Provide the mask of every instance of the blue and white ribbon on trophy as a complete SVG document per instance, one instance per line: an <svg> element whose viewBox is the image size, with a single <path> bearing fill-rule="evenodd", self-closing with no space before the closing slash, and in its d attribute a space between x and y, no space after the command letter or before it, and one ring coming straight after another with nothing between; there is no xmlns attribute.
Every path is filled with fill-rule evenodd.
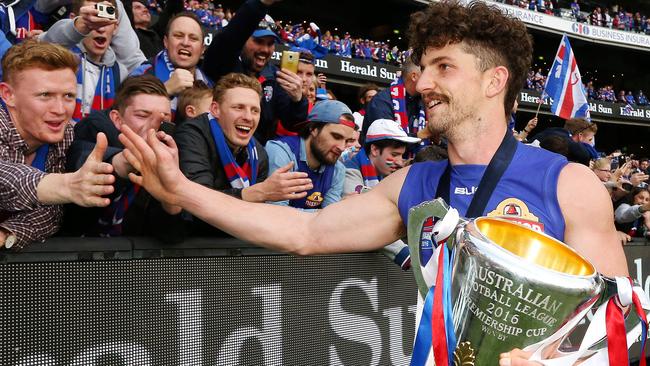
<svg viewBox="0 0 650 366"><path fill-rule="evenodd" d="M452 208L444 217L433 225L432 232L433 239L431 244L436 246L435 250L420 246L420 261L421 271L429 290L424 300L419 294L417 306L422 308L418 313L419 317L413 353L410 366L423 366L432 363L430 362L434 357L438 366L453 365L453 355L456 345L456 338L453 328L451 296L451 265L455 251L449 248L445 243L455 230L460 218L458 211Z"/></svg>

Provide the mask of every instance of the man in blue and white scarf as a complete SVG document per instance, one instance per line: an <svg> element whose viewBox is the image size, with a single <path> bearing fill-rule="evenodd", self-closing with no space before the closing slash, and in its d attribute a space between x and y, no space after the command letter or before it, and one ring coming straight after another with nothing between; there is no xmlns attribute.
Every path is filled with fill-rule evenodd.
<svg viewBox="0 0 650 366"><path fill-rule="evenodd" d="M211 87L213 83L198 66L201 57L205 48L203 41L204 37L204 31L199 20L194 13L179 13L170 20L167 32L163 39L164 49L148 63L135 70L131 75L139 75L145 73L153 74L163 82L172 100L172 112L175 113L177 102L177 96L184 90L192 87L195 80L201 80Z"/></svg>

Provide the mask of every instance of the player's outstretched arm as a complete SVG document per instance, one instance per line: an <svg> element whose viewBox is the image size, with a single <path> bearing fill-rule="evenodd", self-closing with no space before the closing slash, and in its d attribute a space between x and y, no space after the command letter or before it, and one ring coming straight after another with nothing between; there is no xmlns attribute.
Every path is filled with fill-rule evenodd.
<svg viewBox="0 0 650 366"><path fill-rule="evenodd" d="M134 183L142 185L151 194L159 200L168 204L180 206L192 214L234 236L275 250L286 251L301 255L367 251L378 249L396 240L404 230L397 209L397 200L405 175L406 169L391 175L369 193L337 203L315 213L309 213L290 208L239 200L189 181L178 168L178 151L172 138L164 133L149 131L146 141L124 125L120 139L126 147L125 156L141 175L130 174L130 178Z"/></svg>

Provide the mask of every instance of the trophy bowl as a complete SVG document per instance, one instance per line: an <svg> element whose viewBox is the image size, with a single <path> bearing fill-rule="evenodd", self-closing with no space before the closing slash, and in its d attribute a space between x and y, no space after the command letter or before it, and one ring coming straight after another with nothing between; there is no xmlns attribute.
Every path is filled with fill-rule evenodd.
<svg viewBox="0 0 650 366"><path fill-rule="evenodd" d="M481 217L462 224L455 236L451 266L451 278L452 315L457 344L455 359L457 365L493 365L498 363L499 354L517 348L523 348L547 338L584 309L593 305L598 299L603 287L603 281L592 264L567 245L547 235L504 219Z"/></svg>

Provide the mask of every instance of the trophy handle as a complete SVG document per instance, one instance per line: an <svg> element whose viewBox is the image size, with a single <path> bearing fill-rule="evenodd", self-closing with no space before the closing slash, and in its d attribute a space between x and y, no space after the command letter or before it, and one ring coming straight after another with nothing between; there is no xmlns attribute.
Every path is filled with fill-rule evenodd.
<svg viewBox="0 0 650 366"><path fill-rule="evenodd" d="M553 359L543 360L539 358L540 352L545 346L539 347L530 359L548 366L556 366L572 364L580 358L584 359L583 365L587 366L603 364L607 351L607 340L605 311L608 301L615 295L626 299L621 302L628 304L630 309L625 320L625 329L629 331L625 334L628 349L641 333L641 320L633 312L632 296L638 296L642 307L642 311L646 313L650 310L650 302L641 288L630 284L627 278L623 277L613 279L600 275L604 284L604 288L599 298L592 308L597 308L578 350L565 353L561 346L558 350L565 355Z"/></svg>
<svg viewBox="0 0 650 366"><path fill-rule="evenodd" d="M411 266L419 292L423 299L426 298L428 292L431 286L435 285L435 268L437 268L436 246L437 242L447 238L452 239L457 231L460 222L465 222L460 217L457 211L449 206L442 198L434 199L436 200L424 202L414 207L409 210L408 239L408 245L411 256ZM422 264L422 254L421 249L429 252L429 257L427 263ZM454 241L449 239L447 245L453 245Z"/></svg>
<svg viewBox="0 0 650 366"><path fill-rule="evenodd" d="M595 303L593 304L592 309L597 309L601 306L606 306L609 299L618 294L618 286L615 279L601 274L599 277L601 278L603 285L603 289ZM625 320L625 325L626 329L631 329L641 321L637 317L631 316L629 311ZM607 347L607 337L603 336L600 340L590 347L589 350L594 352L603 349ZM569 332L558 349L565 352L576 351L576 347L566 343L568 338L574 330Z"/></svg>
<svg viewBox="0 0 650 366"><path fill-rule="evenodd" d="M408 239L408 245L411 256L412 268L420 296L424 299L433 283L427 283L422 271L421 254L420 249L423 242L431 251L435 253L435 240L433 230L433 224L446 216L451 209L443 199L439 198L432 201L427 201L413 207L409 210L407 235ZM432 256L430 260L438 260Z"/></svg>

